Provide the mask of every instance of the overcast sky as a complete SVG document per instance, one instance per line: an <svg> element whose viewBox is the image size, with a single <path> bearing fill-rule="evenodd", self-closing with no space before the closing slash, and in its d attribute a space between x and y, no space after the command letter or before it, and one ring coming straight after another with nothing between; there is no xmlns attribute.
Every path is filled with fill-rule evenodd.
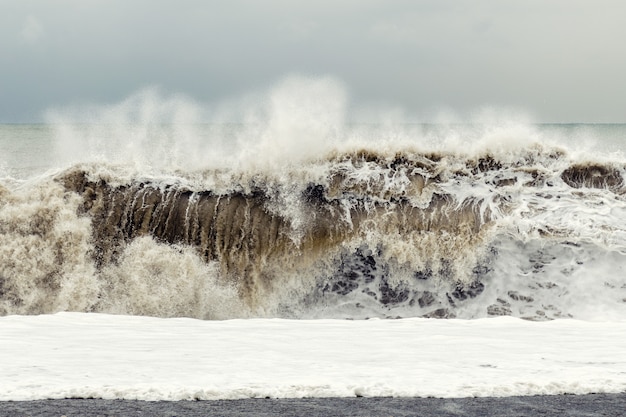
<svg viewBox="0 0 626 417"><path fill-rule="evenodd" d="M487 0L483 1L411 0L317 0L313 1L277 0L174 0L0 0L0 122L38 122L46 109L82 102L115 103L145 87L158 85L165 94L182 93L198 101L213 103L267 87L292 74L334 77L344 83L351 104L402 108L407 115L423 117L444 108L464 114L485 105L526 110L542 122L626 122L626 0Z"/></svg>

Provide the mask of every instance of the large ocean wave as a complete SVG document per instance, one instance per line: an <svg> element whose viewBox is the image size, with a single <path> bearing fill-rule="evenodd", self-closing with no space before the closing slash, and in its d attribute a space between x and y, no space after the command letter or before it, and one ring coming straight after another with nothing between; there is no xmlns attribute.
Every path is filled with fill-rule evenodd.
<svg viewBox="0 0 626 417"><path fill-rule="evenodd" d="M571 160L565 151L537 145L505 156L489 154L381 152L371 148L333 154L271 174L218 170L172 174L161 178L129 174L127 168L103 163L85 163L12 187L3 187L0 195L1 237L1 306L3 314L30 314L69 310L209 318L264 316L303 317L482 317L490 315L511 315L536 319L625 313L626 287L621 271L625 264L626 236L622 220L626 210L624 174L626 163Z"/></svg>
<svg viewBox="0 0 626 417"><path fill-rule="evenodd" d="M323 92L321 101L298 99L291 80L272 93L262 116L239 124L196 125L187 105L146 106L148 92L98 114L97 123L71 124L57 114L51 127L56 133L51 169L25 178L4 178L0 187L0 314L30 314L75 311L212 319L240 317L336 318L401 317L473 318L506 315L541 320L563 317L590 318L626 318L626 228L623 221L626 215L626 159L618 153L581 151L581 130L554 127L540 129L529 123L494 122L459 125L347 125L340 114L346 98L330 83L306 84L303 91ZM146 110L128 119L128 105ZM164 108L176 117L164 118Z"/></svg>

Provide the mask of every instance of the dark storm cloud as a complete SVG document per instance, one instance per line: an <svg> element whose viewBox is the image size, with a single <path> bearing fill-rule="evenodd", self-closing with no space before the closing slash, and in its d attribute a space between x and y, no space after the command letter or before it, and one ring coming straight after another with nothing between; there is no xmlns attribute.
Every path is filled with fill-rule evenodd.
<svg viewBox="0 0 626 417"><path fill-rule="evenodd" d="M527 109L545 121L625 121L626 85L621 79L626 70L626 55L622 53L626 30L626 3L619 1L392 1L223 1L26 0L22 1L0 0L0 51L3 58L0 68L0 122L37 120L45 108L77 101L108 102L119 100L144 87L157 84L166 91L183 93L201 101L216 101L270 85L288 74L331 75L345 82L353 102L404 107L407 114L424 115L443 106L465 113L481 105L510 106Z"/></svg>

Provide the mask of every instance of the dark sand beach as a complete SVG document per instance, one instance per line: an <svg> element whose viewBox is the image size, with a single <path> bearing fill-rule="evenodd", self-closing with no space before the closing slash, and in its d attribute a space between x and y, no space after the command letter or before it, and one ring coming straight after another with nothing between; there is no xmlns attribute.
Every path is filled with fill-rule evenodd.
<svg viewBox="0 0 626 417"><path fill-rule="evenodd" d="M615 394L564 395L490 398L464 398L448 399L426 398L317 398L295 399L259 399L204 401L159 401L155 402L126 400L76 399L0 402L0 416L67 416L227 416L317 416L321 417L332 416L474 416L478 417L499 416L623 416L626 409L626 393Z"/></svg>

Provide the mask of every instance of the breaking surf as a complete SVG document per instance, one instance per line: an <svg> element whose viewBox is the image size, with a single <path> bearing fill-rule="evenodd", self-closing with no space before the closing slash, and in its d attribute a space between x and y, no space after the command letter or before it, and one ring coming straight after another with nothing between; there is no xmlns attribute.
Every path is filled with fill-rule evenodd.
<svg viewBox="0 0 626 417"><path fill-rule="evenodd" d="M0 285L2 314L36 314L67 310L162 316L187 316L207 319L241 317L339 318L402 317L474 318L506 314L536 320L564 317L593 317L598 314L623 315L626 310L626 285L619 271L625 266L624 212L624 166L618 161L572 158L566 149L535 144L513 150L472 153L456 151L419 152L414 149L367 146L335 150L271 170L211 169L168 172L160 177L106 162L81 163L16 186L4 185L0 198L2 267Z"/></svg>

